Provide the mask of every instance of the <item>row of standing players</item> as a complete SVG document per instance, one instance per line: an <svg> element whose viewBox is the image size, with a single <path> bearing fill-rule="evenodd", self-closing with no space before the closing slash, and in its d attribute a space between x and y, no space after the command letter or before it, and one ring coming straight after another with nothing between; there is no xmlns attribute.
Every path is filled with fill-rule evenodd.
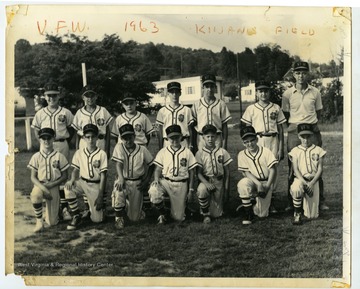
<svg viewBox="0 0 360 289"><path fill-rule="evenodd" d="M48 106L36 113L32 126L38 133L40 144L40 152L34 155L29 164L32 171L31 179L34 185L31 197L37 220L35 231L40 231L44 226L42 218L42 198L50 199L46 207L45 222L51 225L58 223L59 197L60 192L60 212L65 220L70 220L69 230L76 229L81 220L77 202L77 194L83 195L86 206L83 216L89 216L93 222L103 221L103 203L107 197L104 192L106 183L107 157L105 151L109 152L110 134L118 139L112 158L116 163L117 177L112 195L112 202L115 212L115 226L122 229L127 218L133 221L143 218L143 204L149 204L149 198L159 212L158 223L165 223L169 217L180 221L184 219L186 200L193 197L195 167L199 181L197 192L201 213L204 217L204 224L223 214L223 201L229 190L229 174L228 165L232 160L227 151L227 123L231 116L224 102L215 98L216 78L212 75L203 75L204 97L191 108L180 105L181 85L173 81L167 85L171 103L159 110L156 121L159 126L159 141L160 149L154 160L146 147L153 126L146 116L136 110L136 99L130 96L121 99L125 112L117 117L111 131L108 126L112 123L112 117L105 108L96 105L96 92L86 89L82 94L85 105L73 117L69 111L58 106L58 92L56 87L47 89L45 94ZM313 103L315 89L304 81L305 89L298 86L308 70L308 63L300 62L294 64L294 77L298 80L292 91L285 92L283 99L284 114L277 104L269 103L269 84L263 81L256 82L256 91L259 101L247 108L241 120L248 126L241 129L241 137L246 148L238 154L238 167L244 177L238 182L238 190L245 212L244 224L251 224L254 214L262 218L268 216L272 193L276 190L278 161L284 157L282 124L286 122L285 113L289 110L288 146L291 141L301 144L289 153L296 179L289 190L294 210L293 224L300 224L302 210L307 218L318 217L319 191L321 187L322 159L326 152L311 143L320 134L315 123L307 120L301 125L291 121L291 117L296 120L297 114L302 113ZM72 138L71 126L77 130L79 150L75 154L72 161L73 171L63 190L61 185L68 179L67 175L69 152L67 140ZM195 158L192 152L192 127L194 123L197 136L197 152ZM170 199L170 212L165 205L166 198ZM322 107L320 98L320 106L315 100L317 114ZM294 103L300 106L292 116ZM46 150L45 142L54 148ZM152 174L155 179L148 188ZM55 133L51 138L51 127ZM66 157L61 160L61 153ZM302 97L295 97L300 93Z"/></svg>

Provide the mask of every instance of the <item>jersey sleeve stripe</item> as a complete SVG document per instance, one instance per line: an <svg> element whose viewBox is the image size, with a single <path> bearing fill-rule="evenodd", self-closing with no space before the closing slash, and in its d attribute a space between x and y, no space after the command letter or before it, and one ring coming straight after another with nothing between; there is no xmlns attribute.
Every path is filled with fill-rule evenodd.
<svg viewBox="0 0 360 289"><path fill-rule="evenodd" d="M159 124L163 125L164 123L164 122L157 119L156 122L158 124Z"/></svg>
<svg viewBox="0 0 360 289"><path fill-rule="evenodd" d="M194 168L199 165L197 162L195 163L191 166L188 167L188 170L190 170Z"/></svg>
<svg viewBox="0 0 360 289"><path fill-rule="evenodd" d="M60 168L60 171L66 171L70 166L70 164L66 164L63 168Z"/></svg>
<svg viewBox="0 0 360 289"><path fill-rule="evenodd" d="M268 167L269 168L270 168L274 165L278 163L278 162L279 161L275 160L269 164Z"/></svg>
<svg viewBox="0 0 360 289"><path fill-rule="evenodd" d="M106 120L106 125L107 125L112 121L113 117L111 115L107 121Z"/></svg>
<svg viewBox="0 0 360 289"><path fill-rule="evenodd" d="M245 167L238 166L238 170L241 171L249 171L249 168Z"/></svg>
<svg viewBox="0 0 360 289"><path fill-rule="evenodd" d="M73 162L71 165L72 167L77 169L80 170L80 167L79 166L74 164Z"/></svg>
<svg viewBox="0 0 360 289"><path fill-rule="evenodd" d="M229 164L234 160L230 158L231 159L226 160L223 164L223 166L227 166Z"/></svg>
<svg viewBox="0 0 360 289"><path fill-rule="evenodd" d="M158 167L163 168L163 165L158 162L154 160L154 162L153 163L158 166Z"/></svg>
<svg viewBox="0 0 360 289"><path fill-rule="evenodd" d="M124 160L113 156L112 159L112 160L120 163L124 163Z"/></svg>
<svg viewBox="0 0 360 289"><path fill-rule="evenodd" d="M227 118L222 121L222 123L225 123L229 121L229 120L233 117L229 116Z"/></svg>
<svg viewBox="0 0 360 289"><path fill-rule="evenodd" d="M241 122L243 122L247 124L251 124L250 125L252 124L251 121L247 120L248 119L241 118Z"/></svg>
<svg viewBox="0 0 360 289"><path fill-rule="evenodd" d="M105 172L109 169L106 167L102 169L101 168L100 173Z"/></svg>
<svg viewBox="0 0 360 289"><path fill-rule="evenodd" d="M276 123L278 124L281 124L286 123L286 118L284 118L280 120Z"/></svg>
<svg viewBox="0 0 360 289"><path fill-rule="evenodd" d="M78 131L79 130L81 129L73 123L71 125L74 129Z"/></svg>
<svg viewBox="0 0 360 289"><path fill-rule="evenodd" d="M27 167L30 169L33 169L37 171L39 170L35 167L29 164Z"/></svg>

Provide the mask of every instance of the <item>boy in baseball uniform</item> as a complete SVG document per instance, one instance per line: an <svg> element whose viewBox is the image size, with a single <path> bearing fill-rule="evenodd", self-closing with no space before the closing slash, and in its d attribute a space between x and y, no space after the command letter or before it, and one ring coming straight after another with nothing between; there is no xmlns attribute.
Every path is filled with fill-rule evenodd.
<svg viewBox="0 0 360 289"><path fill-rule="evenodd" d="M38 130L38 135L40 143L40 151L34 154L31 158L28 167L31 171L31 180L34 185L30 196L36 218L36 223L34 232L38 232L42 230L44 226L43 219L43 199L47 200L46 201L45 222L50 226L58 224L58 218L60 202L59 193L59 185L67 179L67 171L70 165L64 155L54 149L53 145L55 138L55 131L51 128L42 128Z"/></svg>
<svg viewBox="0 0 360 289"><path fill-rule="evenodd" d="M213 124L217 129L216 147L220 147L227 148L228 132L228 128L227 123L231 118L230 112L226 105L224 101L215 97L215 93L217 88L216 83L216 79L215 75L208 74L202 76L202 87L203 97L192 106L191 110L196 124L195 126L195 130L197 133L197 149L200 150L204 145L204 141L201 130L206 124Z"/></svg>
<svg viewBox="0 0 360 289"><path fill-rule="evenodd" d="M172 125L166 128L166 136L170 143L170 145L160 150L156 156L154 163L156 165L154 173L154 180L150 187L149 192L150 200L155 206L159 213L158 224L165 224L168 218L167 213L168 211L164 204L164 196L169 195L171 206L171 217L177 221L183 221L185 218L186 199L191 200L194 189L193 187L194 177L194 170L197 165L195 158L190 149L186 148L181 145L182 137L181 127L178 125Z"/></svg>
<svg viewBox="0 0 360 289"><path fill-rule="evenodd" d="M225 149L215 147L215 141L217 130L215 126L209 124L202 127L202 134L206 145L200 150L197 151L195 158L199 165L197 172L198 178L200 182L197 189L197 194L200 206L200 211L203 216L203 223L210 223L212 218L216 218L222 216L223 212L223 202L226 200L229 193L229 169L228 165L233 161L229 154Z"/></svg>
<svg viewBox="0 0 360 289"><path fill-rule="evenodd" d="M260 81L256 81L255 85L256 93L258 100L255 104L249 105L246 109L241 119L242 124L253 126L258 136L258 145L265 147L272 151L274 155L279 162L284 158L284 133L283 124L286 123L286 119L279 105L270 102L270 84L267 82L262 80ZM276 213L277 211L272 203L270 207L270 212ZM275 193L278 180L276 175L274 186L274 193Z"/></svg>
<svg viewBox="0 0 360 289"><path fill-rule="evenodd" d="M301 144L293 148L288 155L292 163L295 177L293 182L290 188L290 192L293 199L294 215L293 224L298 225L302 223L301 217L302 207L304 212L304 216L310 219L318 218L319 212L319 180L322 175L323 169L323 159L326 153L322 148L313 144L313 124L302 123L297 125L298 136L301 142Z"/></svg>
<svg viewBox="0 0 360 289"><path fill-rule="evenodd" d="M170 102L163 107L159 110L156 119L156 123L158 124L159 130L158 136L159 140L159 150L169 145L169 143L165 136L166 134L165 130L168 126L176 124L180 126L183 134L183 140L181 143L182 146L192 149L192 125L194 121L190 108L181 104L179 101L181 94L181 84L178 82L171 82L167 84L167 92Z"/></svg>
<svg viewBox="0 0 360 289"><path fill-rule="evenodd" d="M112 193L112 202L115 212L115 227L118 229L122 229L126 223L124 218L126 214L130 221L137 221L144 217L144 212L142 211L143 199L143 192L148 190L150 180L152 176L154 168L153 161L153 157L146 147L139 145L134 142L135 138L135 130L131 124L125 124L119 128L119 131L122 142L115 146L112 158L116 163L117 177L114 184L114 189Z"/></svg>
<svg viewBox="0 0 360 289"><path fill-rule="evenodd" d="M73 156L72 165L73 169L70 180L65 185L65 195L69 205L72 216L72 219L70 223L67 227L68 230L75 230L81 222L80 212L78 208L77 194L86 195L88 202L90 213L90 217L93 222L98 223L103 221L104 214L102 209L103 207L103 197L106 184L106 175L108 168L107 156L105 152L96 146L97 140L98 140L99 130L95 124L86 124L82 130L83 138L86 143L86 147L78 149Z"/></svg>
<svg viewBox="0 0 360 289"><path fill-rule="evenodd" d="M41 144L39 137L39 130L42 128L52 128L55 132L55 138L53 144L54 149L64 155L69 163L70 159L69 144L73 136L74 130L71 126L74 117L70 110L59 105L60 93L58 86L54 83L48 83L45 87L45 91L44 93L47 106L37 111L33 119L31 126L34 130L35 135ZM72 219L68 211L68 205L65 198L63 183L62 185L61 183L59 192L60 196L60 208L59 215L63 220L68 221Z"/></svg>
<svg viewBox="0 0 360 289"><path fill-rule="evenodd" d="M246 213L245 219L241 222L245 225L252 224L253 214L259 217L267 217L269 212L270 203L275 179L277 160L272 152L266 148L258 145L258 138L255 130L251 125L241 128L240 133L245 149L238 154L238 169L246 176L237 183L237 189ZM253 206L251 200L255 198L257 203Z"/></svg>

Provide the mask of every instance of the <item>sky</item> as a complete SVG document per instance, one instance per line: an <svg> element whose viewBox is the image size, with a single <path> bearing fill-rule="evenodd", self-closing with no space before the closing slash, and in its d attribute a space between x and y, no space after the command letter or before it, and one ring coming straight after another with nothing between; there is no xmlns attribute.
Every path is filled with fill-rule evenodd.
<svg viewBox="0 0 360 289"><path fill-rule="evenodd" d="M348 50L351 36L349 12L326 7L288 7L244 6L240 7L208 6L122 6L114 5L110 6L94 5L87 6L53 5L22 5L11 7L13 18L8 26L7 35L8 43L15 43L17 39L26 39L31 43L45 42L45 33L56 35L63 35L69 32L81 36L85 36L92 40L101 40L105 34L117 34L124 41L133 40L139 43L153 42L155 44L161 43L195 49L208 49L219 53L224 46L235 53L242 52L247 47L253 49L262 43L273 45L278 45L292 55L298 55L304 60L313 62L324 63L337 59L342 47Z"/></svg>

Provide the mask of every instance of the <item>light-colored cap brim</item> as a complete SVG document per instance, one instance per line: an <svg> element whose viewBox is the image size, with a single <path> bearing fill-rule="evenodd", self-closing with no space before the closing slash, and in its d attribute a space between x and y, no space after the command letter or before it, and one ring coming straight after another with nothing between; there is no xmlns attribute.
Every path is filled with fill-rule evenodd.
<svg viewBox="0 0 360 289"><path fill-rule="evenodd" d="M309 130L305 130L300 132L297 134L302 135L311 134L312 136L313 132Z"/></svg>
<svg viewBox="0 0 360 289"><path fill-rule="evenodd" d="M51 90L49 91L45 91L44 93L45 95L50 94L60 94L60 92L59 91Z"/></svg>

